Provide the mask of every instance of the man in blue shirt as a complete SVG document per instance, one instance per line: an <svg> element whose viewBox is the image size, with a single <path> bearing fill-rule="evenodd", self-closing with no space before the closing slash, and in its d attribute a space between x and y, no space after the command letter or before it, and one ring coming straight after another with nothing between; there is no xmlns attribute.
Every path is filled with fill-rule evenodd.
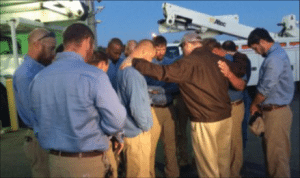
<svg viewBox="0 0 300 178"><path fill-rule="evenodd" d="M79 23L75 23L66 28L63 34L63 38L64 52L58 54L55 61L36 76L30 86L31 102L31 106L36 116L35 125L34 129L41 146L45 149L49 150L50 176L53 177L104 177L110 172L109 167L109 161L107 160L105 151L109 149L109 142L110 136L115 135L120 132L124 125L126 113L125 109L120 102L105 72L91 65L84 63L93 56L94 42L94 36L92 32L86 25Z"/></svg>
<svg viewBox="0 0 300 178"><path fill-rule="evenodd" d="M150 177L150 166L151 136L149 131L153 124L149 97L147 89L147 84L144 76L140 74L137 70L132 67L128 67L123 70L118 70L117 75L117 92L120 99L122 103L126 108L127 112L126 123L125 121L124 132L125 136L124 141L125 142L123 152L125 157L126 173L126 177ZM156 52L153 45L152 41L148 40L142 40L128 58L125 59L141 58L150 62L154 56Z"/></svg>
<svg viewBox="0 0 300 178"><path fill-rule="evenodd" d="M122 41L118 38L112 38L109 42L107 47L106 52L109 58L109 68L107 72L107 74L111 82L114 89L116 90L116 75L121 63L122 63L124 59L121 56L121 55L123 51L123 45Z"/></svg>
<svg viewBox="0 0 300 178"><path fill-rule="evenodd" d="M48 155L40 146L33 132L34 126L33 120L34 118L33 114L30 108L30 103L29 86L35 75L51 63L55 56L55 50L56 42L55 38L54 33L48 31L42 28L38 28L33 30L28 37L28 53L24 56L24 61L19 67L16 71L13 76L13 85L15 96L16 105L20 118L29 129L28 130L25 137L24 149L26 157L30 160L32 177L49 177L48 159Z"/></svg>
<svg viewBox="0 0 300 178"><path fill-rule="evenodd" d="M294 96L294 82L289 57L283 48L279 44L274 42L268 31L262 28L255 28L250 34L248 38L248 46L252 48L257 53L265 57L259 72L259 79L257 87L257 93L250 107L251 116L256 112L261 112L263 116L264 126L263 144L266 161L265 160L268 176L269 177L290 177L290 168L289 164L290 158L290 134L292 119L292 112L289 106Z"/></svg>
<svg viewBox="0 0 300 178"><path fill-rule="evenodd" d="M177 162L176 151L175 125L174 121L175 115L175 110L173 104L173 93L179 92L179 89L177 85L173 83L166 83L162 81L155 80L149 77L146 77L149 93L151 101L151 105L155 111L156 117L153 117L153 126L150 131L151 135L151 158L150 162L151 172L152 177L155 177L155 159L157 144L160 137L162 138L165 157L165 173L166 177L179 177L179 170ZM155 36L153 40L156 51L156 56L152 59L152 63L162 65L166 65L170 64L174 61L166 57L165 58L167 41L163 36Z"/></svg>

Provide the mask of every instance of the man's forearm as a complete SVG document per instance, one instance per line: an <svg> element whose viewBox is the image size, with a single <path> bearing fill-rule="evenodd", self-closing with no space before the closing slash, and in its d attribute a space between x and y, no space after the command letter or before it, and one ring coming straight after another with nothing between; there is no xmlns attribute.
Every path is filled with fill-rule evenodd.
<svg viewBox="0 0 300 178"><path fill-rule="evenodd" d="M228 76L228 78L231 84L235 89L239 91L243 91L244 90L246 86L246 82L241 78L238 78L234 73L230 72Z"/></svg>

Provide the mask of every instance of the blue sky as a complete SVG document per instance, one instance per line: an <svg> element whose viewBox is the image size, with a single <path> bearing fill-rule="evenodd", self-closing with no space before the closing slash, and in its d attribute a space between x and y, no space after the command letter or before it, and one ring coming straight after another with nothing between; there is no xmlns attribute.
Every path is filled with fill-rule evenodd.
<svg viewBox="0 0 300 178"><path fill-rule="evenodd" d="M110 39L116 37L120 38L124 44L129 40L133 39L138 41L146 38L151 40L151 33L158 33L158 26L157 21L163 18L162 3L167 2L173 4L210 15L216 16L218 15L239 14L239 23L245 25L253 27L262 27L272 32L279 32L282 28L277 26L277 23L281 22L283 16L291 14L295 14L299 22L299 1L103 1L99 3L95 2L95 7L100 6L105 6L102 12L96 15L96 19L103 22L97 25L97 35L98 45L106 46ZM168 34L163 34L170 43L176 40L180 40L184 33L170 33ZM230 39L230 37L222 35L216 38L222 40Z"/></svg>

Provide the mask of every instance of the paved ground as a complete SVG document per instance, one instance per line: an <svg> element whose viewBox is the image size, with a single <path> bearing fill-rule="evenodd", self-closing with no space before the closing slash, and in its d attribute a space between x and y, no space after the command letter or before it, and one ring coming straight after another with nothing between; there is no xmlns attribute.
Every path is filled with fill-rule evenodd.
<svg viewBox="0 0 300 178"><path fill-rule="evenodd" d="M18 132L8 133L1 135L0 147L1 151L1 173L0 177L29 177L31 176L29 163L26 158L24 154L22 149L23 141L23 137L25 133L23 129L20 129ZM261 147L261 139L256 137L249 132L249 138L246 149L244 151L244 166L242 171L243 177L265 177L265 170L262 150ZM292 148L291 153L291 173L292 177L300 177L299 164L299 98L299 92L297 92L291 105L294 114L291 135ZM164 160L162 148L161 144L159 144L157 152L156 163L157 172L158 176L163 172ZM192 177L198 177L195 168L193 167L191 172L185 176ZM192 152L192 148L190 146L188 151Z"/></svg>

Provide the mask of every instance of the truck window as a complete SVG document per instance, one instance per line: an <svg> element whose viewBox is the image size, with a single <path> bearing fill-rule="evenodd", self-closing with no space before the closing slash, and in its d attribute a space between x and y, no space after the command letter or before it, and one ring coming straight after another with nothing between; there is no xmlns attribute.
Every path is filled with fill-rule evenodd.
<svg viewBox="0 0 300 178"><path fill-rule="evenodd" d="M11 45L10 46L8 39L6 38L2 38L1 36L0 47L0 55L11 54L12 54L12 50Z"/></svg>
<svg viewBox="0 0 300 178"><path fill-rule="evenodd" d="M171 47L167 47L166 53L165 56L171 59L175 59L176 58L180 55L179 51L179 47L175 46L169 46Z"/></svg>
<svg viewBox="0 0 300 178"><path fill-rule="evenodd" d="M0 55L13 54L13 49L12 44L11 37L5 36L0 36ZM18 54L21 54L21 47L18 41L17 40Z"/></svg>

